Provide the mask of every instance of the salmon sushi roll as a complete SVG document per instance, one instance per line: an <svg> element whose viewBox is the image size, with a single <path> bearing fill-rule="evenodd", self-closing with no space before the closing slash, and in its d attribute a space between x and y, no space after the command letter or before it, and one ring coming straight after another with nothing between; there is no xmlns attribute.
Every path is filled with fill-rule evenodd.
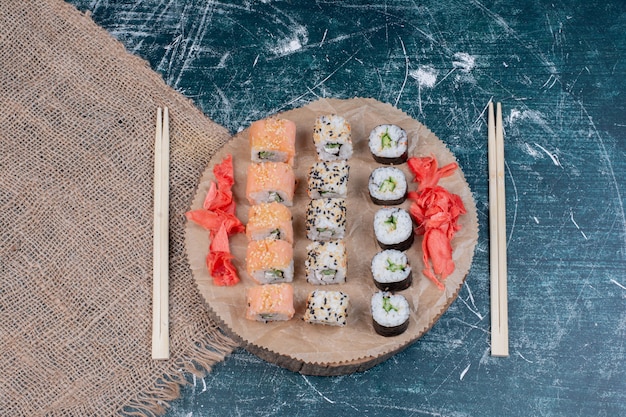
<svg viewBox="0 0 626 417"><path fill-rule="evenodd" d="M292 206L295 189L296 180L294 170L289 164L281 162L266 162L262 163L254 163L249 165L247 172L246 194L248 201L251 205L274 202L282 203L287 206Z"/></svg>
<svg viewBox="0 0 626 417"><path fill-rule="evenodd" d="M267 239L284 240L293 244L293 234L292 215L290 210L282 204L275 202L270 203L264 203L251 206L248 212L248 222L246 226L246 234L249 240L252 241Z"/></svg>
<svg viewBox="0 0 626 417"><path fill-rule="evenodd" d="M319 159L323 161L346 160L352 156L353 148L351 137L351 127L349 122L344 118L334 113L329 115L322 115L317 118L314 125L313 134L313 139Z"/></svg>
<svg viewBox="0 0 626 417"><path fill-rule="evenodd" d="M294 274L293 249L292 245L287 241L266 239L258 241L252 241L248 243L246 255L246 269L248 274L253 280L259 284L266 284L284 282L292 282Z"/></svg>
<svg viewBox="0 0 626 417"><path fill-rule="evenodd" d="M292 285L287 283L280 283L278 284L273 284L254 286L248 289L246 295L247 303L246 318L249 320L265 322L274 321L285 321L289 320L293 317L295 312L293 299L294 297L294 291Z"/></svg>
<svg viewBox="0 0 626 417"><path fill-rule="evenodd" d="M250 126L249 131L249 138L251 150L251 158L252 162L284 162L293 165L295 153L296 127L294 122L286 119L282 119L275 117L265 119L253 122Z"/></svg>

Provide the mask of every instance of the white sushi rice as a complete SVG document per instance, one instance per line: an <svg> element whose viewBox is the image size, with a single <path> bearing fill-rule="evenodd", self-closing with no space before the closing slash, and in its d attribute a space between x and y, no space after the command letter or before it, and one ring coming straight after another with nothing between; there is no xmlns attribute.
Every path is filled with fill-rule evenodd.
<svg viewBox="0 0 626 417"><path fill-rule="evenodd" d="M262 284L266 284L286 282L292 282L294 277L294 263L292 259L289 264L285 267L281 268L270 268L260 269L252 272L252 277L258 282Z"/></svg>
<svg viewBox="0 0 626 417"><path fill-rule="evenodd" d="M410 309L409 304L405 297L399 294L394 294L387 292L379 291L374 294L371 299L371 311L373 319L382 326L389 327L394 327L400 325L409 319Z"/></svg>
<svg viewBox="0 0 626 417"><path fill-rule="evenodd" d="M321 324L337 326L345 326L347 322L349 301L349 296L341 291L334 291L314 290L309 295L307 299L306 309L303 318L305 322L316 324Z"/></svg>
<svg viewBox="0 0 626 417"><path fill-rule="evenodd" d="M313 130L313 137L318 156L320 160L328 161L339 160L347 160L352 156L353 148L351 138L351 127L348 121L340 115L333 114L323 115L316 118Z"/></svg>
<svg viewBox="0 0 626 417"><path fill-rule="evenodd" d="M384 124L376 127L371 131L369 138L369 147L371 152L379 157L390 158L397 158L404 154L407 150L408 144L407 132L398 126L391 124Z"/></svg>
<svg viewBox="0 0 626 417"><path fill-rule="evenodd" d="M405 175L401 170L395 167L380 167L373 170L370 176L368 187L371 196L379 200L396 200L401 198L407 193L407 183Z"/></svg>
<svg viewBox="0 0 626 417"><path fill-rule="evenodd" d="M306 210L306 223L307 239L314 241L326 241L345 238L346 220L347 210L345 200L340 198L326 198L310 200Z"/></svg>
<svg viewBox="0 0 626 417"><path fill-rule="evenodd" d="M393 283L401 281L407 278L411 271L407 255L399 250L390 249L388 250L380 251L373 257L371 265L372 273L375 280L382 283Z"/></svg>
<svg viewBox="0 0 626 417"><path fill-rule="evenodd" d="M320 161L313 164L309 172L308 181L308 196L313 199L326 198L345 198L347 195L347 186L349 175L349 165L344 159L340 161Z"/></svg>
<svg viewBox="0 0 626 417"><path fill-rule="evenodd" d="M346 279L347 261L347 255L345 243L341 240L336 241L322 242L313 242L307 245L307 258L305 261L305 266L307 282L316 285L339 284L345 283Z"/></svg>
<svg viewBox="0 0 626 417"><path fill-rule="evenodd" d="M259 204L277 202L281 203L289 207L293 206L293 202L292 197L285 192L281 190L264 190L254 193L250 193L249 198L251 199L251 203L255 204Z"/></svg>
<svg viewBox="0 0 626 417"><path fill-rule="evenodd" d="M376 212L374 219L374 229L377 240L383 244L388 245L392 245L407 241L413 232L412 220L409 214L406 210L396 207L383 207Z"/></svg>

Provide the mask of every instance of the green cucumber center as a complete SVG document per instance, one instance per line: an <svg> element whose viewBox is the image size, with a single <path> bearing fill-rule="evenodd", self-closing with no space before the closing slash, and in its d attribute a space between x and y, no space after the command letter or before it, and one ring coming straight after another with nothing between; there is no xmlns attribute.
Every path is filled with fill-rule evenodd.
<svg viewBox="0 0 626 417"><path fill-rule="evenodd" d="M392 310L396 311L397 312L400 310L392 304L389 298L390 297L383 297L383 309L388 313Z"/></svg>
<svg viewBox="0 0 626 417"><path fill-rule="evenodd" d="M391 259L387 259L387 264L386 269L392 272L403 271L406 269L405 265L399 264L395 264Z"/></svg>
<svg viewBox="0 0 626 417"><path fill-rule="evenodd" d="M382 149L385 149L390 148L393 146L394 142L387 129L381 136L381 145Z"/></svg>
<svg viewBox="0 0 626 417"><path fill-rule="evenodd" d="M397 219L394 215L390 216L383 222L387 225L390 230L396 230L397 226Z"/></svg>
<svg viewBox="0 0 626 417"><path fill-rule="evenodd" d="M391 176L383 181L379 187L379 191L384 192L393 192L395 189L397 185L396 181Z"/></svg>

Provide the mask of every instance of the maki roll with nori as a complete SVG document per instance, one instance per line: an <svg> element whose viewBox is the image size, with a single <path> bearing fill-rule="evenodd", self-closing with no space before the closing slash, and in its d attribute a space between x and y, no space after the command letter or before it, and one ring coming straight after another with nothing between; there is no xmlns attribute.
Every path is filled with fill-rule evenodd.
<svg viewBox="0 0 626 417"><path fill-rule="evenodd" d="M377 241L379 245L382 249L394 249L402 251L406 250L412 245L414 238L412 219L407 211L401 208L393 207L385 207L378 210L374 217L374 230Z"/></svg>
<svg viewBox="0 0 626 417"><path fill-rule="evenodd" d="M400 169L393 167L380 167L373 170L369 178L368 186L370 197L373 203L379 205L395 205L400 204L405 201L407 193L407 183L405 175Z"/></svg>
<svg viewBox="0 0 626 417"><path fill-rule="evenodd" d="M373 326L377 334L387 337L397 336L407 330L409 323L410 309L409 304L405 297L401 295L380 291L373 295L371 301L371 310L373 322Z"/></svg>
<svg viewBox="0 0 626 417"><path fill-rule="evenodd" d="M375 161L384 164L401 164L407 161L408 155L408 140L406 131L398 126L391 124L384 124L376 127L371 131L369 138L369 147Z"/></svg>
<svg viewBox="0 0 626 417"><path fill-rule="evenodd" d="M373 257L371 265L371 270L375 285L379 289L385 291L401 291L408 288L412 282L412 272L407 255L403 252L396 250L390 249L379 252Z"/></svg>

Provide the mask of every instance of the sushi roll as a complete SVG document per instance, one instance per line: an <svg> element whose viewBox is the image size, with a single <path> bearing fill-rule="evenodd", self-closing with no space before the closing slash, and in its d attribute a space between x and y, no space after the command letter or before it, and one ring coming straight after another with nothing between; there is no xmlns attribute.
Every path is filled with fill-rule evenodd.
<svg viewBox="0 0 626 417"><path fill-rule="evenodd" d="M376 127L371 131L369 138L369 147L375 161L384 164L401 164L407 161L408 155L408 140L406 131L398 126L391 124L384 124Z"/></svg>
<svg viewBox="0 0 626 417"><path fill-rule="evenodd" d="M293 249L292 245L286 241L265 239L267 240L253 241L249 242L246 253L246 269L248 274L253 280L259 284L266 284L284 282L292 282L294 274Z"/></svg>
<svg viewBox="0 0 626 417"><path fill-rule="evenodd" d="M263 163L253 163L249 165L247 172L246 195L248 202L252 205L273 202L278 202L292 207L296 181L295 174L292 167L286 163L278 162L265 162Z"/></svg>
<svg viewBox="0 0 626 417"><path fill-rule="evenodd" d="M284 162L293 165L295 153L296 127L294 122L286 119L282 119L275 117L265 119L253 122L250 126L249 131L249 138L251 150L251 162Z"/></svg>
<svg viewBox="0 0 626 417"><path fill-rule="evenodd" d="M319 159L325 161L342 160L346 160L350 158L353 151L353 147L351 139L351 127L348 121L344 118L334 113L329 115L322 115L316 118L313 131L313 138Z"/></svg>
<svg viewBox="0 0 626 417"><path fill-rule="evenodd" d="M345 237L347 211L344 199L336 198L326 198L320 199L310 200L306 210L306 230L308 239L314 241L326 241L340 239Z"/></svg>
<svg viewBox="0 0 626 417"><path fill-rule="evenodd" d="M371 299L371 310L374 330L380 335L387 337L398 336L408 329L409 322L410 308L408 302L404 296L381 291L374 294Z"/></svg>
<svg viewBox="0 0 626 417"><path fill-rule="evenodd" d="M368 185L370 197L373 203L379 205L395 205L400 204L405 201L407 193L407 183L405 175L400 169L393 167L380 167L373 170L370 175Z"/></svg>
<svg viewBox="0 0 626 417"><path fill-rule="evenodd" d="M371 270L375 285L379 289L385 291L401 291L408 288L412 282L412 271L408 261L407 255L403 252L396 250L391 249L378 252L372 259Z"/></svg>
<svg viewBox="0 0 626 417"><path fill-rule="evenodd" d="M394 249L402 251L406 250L412 245L414 238L412 219L407 211L401 208L393 207L385 207L378 210L374 217L374 232L379 245L383 249Z"/></svg>
<svg viewBox="0 0 626 417"><path fill-rule="evenodd" d="M287 207L280 203L274 202L270 203L266 203L250 206L248 213L248 222L246 226L246 235L249 241L269 239L285 240L293 245L294 239L292 220L292 213Z"/></svg>
<svg viewBox="0 0 626 417"><path fill-rule="evenodd" d="M336 241L324 242L312 242L307 247L307 257L305 263L307 282L315 285L338 284L345 283L346 279L347 265L347 257L345 243L341 240Z"/></svg>
<svg viewBox="0 0 626 417"><path fill-rule="evenodd" d="M347 186L349 175L349 166L345 160L340 161L328 162L325 161L317 162L311 166L308 177L308 188L307 192L310 198L314 199L325 198L345 198L347 195Z"/></svg>
<svg viewBox="0 0 626 417"><path fill-rule="evenodd" d="M294 290L292 285L287 283L280 283L278 284L258 285L249 288L246 293L247 306L245 318L249 320L265 322L274 321L285 321L289 320L293 317L295 312L294 305Z"/></svg>
<svg viewBox="0 0 626 417"><path fill-rule="evenodd" d="M334 291L314 290L309 295L307 299L305 312L303 318L305 322L315 324L320 324L336 326L345 326L347 322L349 302L349 296L341 291Z"/></svg>

